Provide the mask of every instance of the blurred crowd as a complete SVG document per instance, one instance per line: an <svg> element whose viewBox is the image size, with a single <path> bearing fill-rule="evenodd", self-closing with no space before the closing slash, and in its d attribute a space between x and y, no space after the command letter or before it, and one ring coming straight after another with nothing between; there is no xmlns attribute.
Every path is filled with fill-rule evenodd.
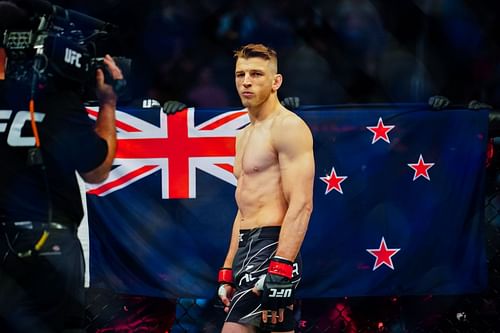
<svg viewBox="0 0 500 333"><path fill-rule="evenodd" d="M257 42L270 45L277 50L279 57L279 70L284 76L284 83L280 90L280 97L299 96L303 105L396 102L426 102L431 95L444 95L456 104L466 104L472 100L480 100L498 109L500 105L500 24L496 23L500 15L500 2L493 0L274 0L154 0L137 2L133 0L51 0L56 4L117 24L121 34L108 43L102 51L133 58L129 99L154 98L162 104L168 100L176 100L197 107L232 107L241 105L234 87L234 67L233 50L246 43ZM401 300L386 298L388 305L370 304L368 311L352 301L324 304L319 302L316 308L305 302L304 309L322 309L323 313L305 314L299 320L305 333L314 325L322 332L355 332L363 321L352 314L351 305L358 313L374 313L373 309L397 314L393 324L403 326ZM106 316L103 309L109 305L109 296L105 305L96 304L95 315L91 319L96 327L105 327L110 316L126 327L140 323L163 328L172 326L173 318L154 314L157 309L172 313L174 305L168 300L132 299L120 300L112 315ZM151 322L135 320L131 312L142 318L144 313L153 314ZM376 320L369 318L371 327L377 326L379 333L388 330ZM420 317L433 319L437 315L426 313ZM108 330L102 328L99 332L116 331L116 325ZM177 317L189 317L187 309ZM426 304L414 303L425 309L431 308ZM405 305L410 314L415 309ZM301 320L314 317L321 320ZM97 313L104 319L100 322Z"/></svg>
<svg viewBox="0 0 500 333"><path fill-rule="evenodd" d="M248 42L260 42L271 45L279 52L280 70L285 79L280 92L281 96L299 96L303 104L322 104L426 101L429 96L438 94L447 96L456 103L465 103L473 99L482 100L495 106L500 103L500 27L496 22L500 7L494 0L477 1L467 0L421 0L399 1L375 0L204 0L196 1L174 0L133 1L103 0L98 1L62 0L55 3L120 25L120 37L110 45L113 53L133 58L132 86L133 98L150 97L162 102L170 99L181 100L191 105L205 107L239 106L233 82L234 61L231 51Z"/></svg>

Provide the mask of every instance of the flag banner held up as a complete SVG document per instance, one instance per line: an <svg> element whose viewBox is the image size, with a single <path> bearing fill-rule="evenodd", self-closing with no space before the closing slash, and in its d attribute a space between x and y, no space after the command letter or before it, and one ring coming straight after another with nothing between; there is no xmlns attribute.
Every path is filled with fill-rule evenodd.
<svg viewBox="0 0 500 333"><path fill-rule="evenodd" d="M302 249L304 270L298 296L307 298L376 295L453 294L481 292L486 286L486 259L483 233L485 157L488 119L487 112L457 109L433 112L424 104L393 105L305 107L298 112L313 132L316 167L313 214ZM118 152L109 178L103 184L87 185L88 216L90 233L90 286L108 288L122 293L163 297L209 298L215 296L217 271L224 260L236 211L234 196L236 181L232 174L235 134L250 122L245 112L233 109L188 109L167 117L160 109L119 108L117 112ZM98 108L88 108L89 117L95 118ZM256 281L259 276L248 276Z"/></svg>

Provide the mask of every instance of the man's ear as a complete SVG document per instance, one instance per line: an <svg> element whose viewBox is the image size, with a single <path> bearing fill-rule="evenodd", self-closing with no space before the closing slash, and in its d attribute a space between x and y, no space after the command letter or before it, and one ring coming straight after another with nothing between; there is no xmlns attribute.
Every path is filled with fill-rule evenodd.
<svg viewBox="0 0 500 333"><path fill-rule="evenodd" d="M283 80L283 76L280 74L275 74L273 81L272 87L273 91L277 91L280 87L282 84Z"/></svg>

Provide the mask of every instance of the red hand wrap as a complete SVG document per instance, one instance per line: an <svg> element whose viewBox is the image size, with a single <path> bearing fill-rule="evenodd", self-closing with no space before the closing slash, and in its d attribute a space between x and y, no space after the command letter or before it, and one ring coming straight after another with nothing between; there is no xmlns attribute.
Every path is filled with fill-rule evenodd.
<svg viewBox="0 0 500 333"><path fill-rule="evenodd" d="M233 284L234 281L233 280L232 269L230 268L222 268L219 270L218 277L218 282L222 284L222 283Z"/></svg>
<svg viewBox="0 0 500 333"><path fill-rule="evenodd" d="M287 278L290 279L292 278L293 268L293 263L289 262L276 261L275 259L271 260L270 265L268 271L270 273L282 276Z"/></svg>

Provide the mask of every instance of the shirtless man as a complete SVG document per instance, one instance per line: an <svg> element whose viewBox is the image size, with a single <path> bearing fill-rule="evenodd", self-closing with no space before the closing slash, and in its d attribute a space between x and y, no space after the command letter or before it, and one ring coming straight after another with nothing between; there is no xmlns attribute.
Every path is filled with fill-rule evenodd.
<svg viewBox="0 0 500 333"><path fill-rule="evenodd" d="M280 104L277 94L283 79L277 72L277 56L275 51L261 44L249 44L236 51L235 84L242 103L248 109L250 124L237 135L234 173L237 179L236 198L238 210L234 223L229 249L223 267L219 272L219 295L227 313L222 332L226 333L271 331L276 332L293 332L294 326L293 310L294 291L300 279L301 264L299 251L305 235L312 210L312 200L314 173L313 140L310 130L303 120Z"/></svg>

